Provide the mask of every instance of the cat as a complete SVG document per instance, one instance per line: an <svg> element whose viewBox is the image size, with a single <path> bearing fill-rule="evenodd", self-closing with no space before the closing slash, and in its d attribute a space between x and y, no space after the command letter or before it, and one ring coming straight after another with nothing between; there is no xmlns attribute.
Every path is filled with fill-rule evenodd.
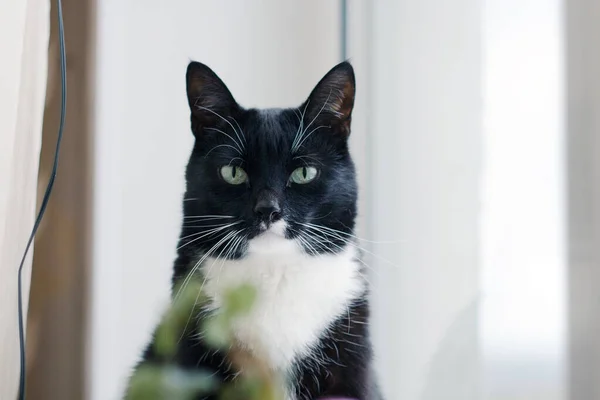
<svg viewBox="0 0 600 400"><path fill-rule="evenodd" d="M348 143L355 96L355 77L351 63L341 62L327 73L298 108L278 109L244 109L236 101L222 80L207 66L198 62L190 62L186 75L187 96L191 112L191 128L195 142L186 172L186 191L183 204L184 218L172 282L174 288L193 274L199 274L212 311L217 310L228 288L245 283L255 285L257 297L249 313L236 323L234 330L236 344L269 368L286 377L285 392L288 400L312 400L324 397L338 397L372 400L381 399L372 366L372 348L369 338L369 289L354 234L357 205L357 182ZM178 341L176 354L170 361L185 369L203 369L222 381L236 380L238 372L225 352L215 351L203 341L202 334L194 328ZM161 364L165 362L150 343L141 362ZM218 394L212 393L199 398L216 399Z"/></svg>

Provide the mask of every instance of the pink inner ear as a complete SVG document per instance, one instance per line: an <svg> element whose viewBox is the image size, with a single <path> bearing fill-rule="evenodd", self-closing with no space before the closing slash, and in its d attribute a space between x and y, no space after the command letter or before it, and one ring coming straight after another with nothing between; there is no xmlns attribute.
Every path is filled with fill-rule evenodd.
<svg viewBox="0 0 600 400"><path fill-rule="evenodd" d="M342 118L348 118L352 111L354 100L354 87L350 82L346 82L342 91L343 95L338 102L338 109L337 111L344 115Z"/></svg>
<svg viewBox="0 0 600 400"><path fill-rule="evenodd" d="M308 102L305 106L308 111L306 115L308 120L319 119L321 123L318 125L325 125L330 127L335 132L347 137L350 133L350 128L351 116L354 103L355 91L355 82L353 70L349 63L345 62L339 64L327 73L316 86L310 94Z"/></svg>
<svg viewBox="0 0 600 400"><path fill-rule="evenodd" d="M336 89L335 97L334 101L329 100L330 105L328 108L330 112L338 118L333 120L333 125L337 126L339 132L347 136L350 134L351 115L354 103L354 88L351 82L345 82L345 83L342 89Z"/></svg>
<svg viewBox="0 0 600 400"><path fill-rule="evenodd" d="M352 83L347 80L343 82L334 82L329 87L330 93L322 100L327 104L323 104L324 110L332 114L340 120L342 124L345 124L347 120L349 120L351 115L354 103L354 87Z"/></svg>

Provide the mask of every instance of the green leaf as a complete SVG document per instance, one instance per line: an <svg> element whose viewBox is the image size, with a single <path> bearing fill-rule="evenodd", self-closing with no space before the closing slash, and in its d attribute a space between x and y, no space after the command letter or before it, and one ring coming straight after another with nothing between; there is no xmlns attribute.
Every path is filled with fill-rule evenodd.
<svg viewBox="0 0 600 400"><path fill-rule="evenodd" d="M190 279L185 287L180 286L183 290L176 289L177 297L173 302L165 314L162 321L157 329L155 338L154 347L157 353L162 356L167 357L173 356L176 352L178 340L184 335L184 329L194 326L191 322L206 300L206 298L201 291L202 286L197 279Z"/></svg>
<svg viewBox="0 0 600 400"><path fill-rule="evenodd" d="M199 395L213 391L217 388L217 383L213 376L205 372L190 370L186 370L173 366L162 367L150 365L142 365L136 372L131 381L129 389L126 396L126 400L191 400Z"/></svg>
<svg viewBox="0 0 600 400"><path fill-rule="evenodd" d="M230 317L238 316L240 315L249 313L256 299L257 292L254 286L248 284L244 284L227 292L225 296L224 309L225 314Z"/></svg>
<svg viewBox="0 0 600 400"><path fill-rule="evenodd" d="M202 394L209 393L217 387L217 383L213 376L205 372L200 371L186 370L172 366L164 369L163 373L164 389L165 399L184 400L193 399Z"/></svg>
<svg viewBox="0 0 600 400"><path fill-rule="evenodd" d="M142 365L135 373L130 382L130 386L126 395L126 400L160 400L163 391L161 375L161 369L156 367Z"/></svg>
<svg viewBox="0 0 600 400"><path fill-rule="evenodd" d="M204 338L209 346L220 349L228 347L232 341L231 324L229 318L220 312L209 317L204 321L203 328Z"/></svg>
<svg viewBox="0 0 600 400"><path fill-rule="evenodd" d="M156 352L167 359L176 353L179 339L185 334L184 330L198 327L198 323L208 346L218 349L227 349L232 345L233 339L232 326L235 319L250 312L258 296L254 286L245 284L226 292L221 307L213 314L197 322L197 315L207 300L201 290L203 285L196 279L191 279L185 287L175 289L175 293L179 293L166 313L157 330L154 343ZM267 380L263 381L259 374L252 374L250 370L250 375L221 386L209 375L193 371L185 370L169 363L166 367L150 366L141 366L132 380L126 400L192 400L203 393L208 393L218 389L221 400L277 400L281 397L275 385Z"/></svg>

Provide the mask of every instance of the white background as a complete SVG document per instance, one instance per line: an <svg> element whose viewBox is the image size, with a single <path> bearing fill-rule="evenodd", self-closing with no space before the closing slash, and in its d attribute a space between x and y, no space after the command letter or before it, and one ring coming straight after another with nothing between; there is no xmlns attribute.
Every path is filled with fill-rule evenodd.
<svg viewBox="0 0 600 400"><path fill-rule="evenodd" d="M361 185L361 234L377 241L396 240L394 244L373 244L367 261L378 272L372 273L374 309L373 331L381 382L388 399L501 400L553 400L564 399L564 257L562 91L561 5L555 0L459 0L401 0L369 3L350 0L349 54L357 70L357 99L352 139ZM89 347L89 398L99 400L116 399L167 299L174 251L179 229L184 167L192 144L184 85L185 68L190 58L207 63L224 79L239 102L246 106L293 106L302 102L319 78L340 60L340 3L315 0L291 3L277 1L177 2L99 0L96 66L93 286Z"/></svg>
<svg viewBox="0 0 600 400"><path fill-rule="evenodd" d="M484 192L482 206L482 287L481 332L486 387L486 395L493 399L566 399L566 242L567 234L565 229L566 197L564 184L565 166L563 43L562 3L558 0L487 0L484 14L485 62L485 143Z"/></svg>

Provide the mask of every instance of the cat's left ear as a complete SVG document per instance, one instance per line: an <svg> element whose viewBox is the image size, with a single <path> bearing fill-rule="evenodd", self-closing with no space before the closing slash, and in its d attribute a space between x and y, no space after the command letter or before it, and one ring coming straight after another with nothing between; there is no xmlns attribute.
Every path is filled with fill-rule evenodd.
<svg viewBox="0 0 600 400"><path fill-rule="evenodd" d="M321 80L312 91L307 101L300 107L300 111L304 113L305 123L311 123L311 121L315 121L311 126L317 126L321 125L330 126L332 130L346 138L350 135L351 116L354 104L355 92L355 77L353 69L350 63L345 61L332 68Z"/></svg>
<svg viewBox="0 0 600 400"><path fill-rule="evenodd" d="M223 82L208 66L198 62L190 62L187 69L186 78L186 83L187 95L191 113L192 130L195 135L200 135L205 127L214 125L224 120L238 111L239 107L226 85Z"/></svg>

